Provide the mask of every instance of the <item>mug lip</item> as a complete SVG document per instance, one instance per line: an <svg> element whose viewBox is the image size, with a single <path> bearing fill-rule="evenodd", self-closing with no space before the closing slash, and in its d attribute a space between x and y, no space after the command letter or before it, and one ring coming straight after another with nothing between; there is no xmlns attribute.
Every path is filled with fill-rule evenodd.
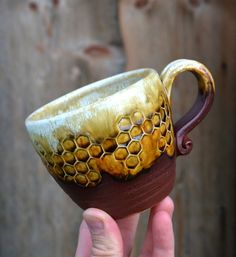
<svg viewBox="0 0 236 257"><path fill-rule="evenodd" d="M95 105L99 102L101 104L109 99L114 97L116 95L121 94L132 88L136 87L141 81L148 77L152 74L158 75L155 69L151 68L142 68L120 73L109 77L87 84L81 87L63 95L57 98L38 108L34 111L25 119L25 123L26 127L32 124L50 121L59 119L64 117L73 115L79 112L83 109L88 108ZM43 111L47 108L54 105L62 103L64 101L74 97L78 97L78 99L84 95L88 95L93 92L97 89L107 85L107 83L114 81L115 82L119 81L121 78L121 82L134 75L141 75L141 77L137 79L134 83L129 84L123 88L112 93L104 97L96 99L96 101L87 104L71 110L68 110L64 112L58 113L52 116L39 118L40 119L31 119L36 115Z"/></svg>

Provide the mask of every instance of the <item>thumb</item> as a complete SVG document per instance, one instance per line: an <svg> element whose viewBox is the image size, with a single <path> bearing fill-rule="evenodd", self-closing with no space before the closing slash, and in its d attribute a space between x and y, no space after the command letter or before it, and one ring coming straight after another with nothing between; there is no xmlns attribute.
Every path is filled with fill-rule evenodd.
<svg viewBox="0 0 236 257"><path fill-rule="evenodd" d="M89 208L83 213L83 217L87 225L91 235L92 240L91 257L99 257L103 256L110 257L116 256L117 257L123 257L123 248L122 237L120 231L116 222L105 212L101 210L93 208Z"/></svg>

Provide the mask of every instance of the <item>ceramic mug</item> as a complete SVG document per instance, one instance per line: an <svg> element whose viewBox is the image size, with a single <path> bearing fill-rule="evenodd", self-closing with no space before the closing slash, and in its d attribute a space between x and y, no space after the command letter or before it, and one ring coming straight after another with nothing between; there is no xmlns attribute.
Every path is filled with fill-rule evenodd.
<svg viewBox="0 0 236 257"><path fill-rule="evenodd" d="M26 127L35 148L51 175L67 194L82 208L94 207L102 209L115 218L121 218L151 207L168 195L174 186L175 174L175 163L177 155L184 155L190 152L193 144L187 135L207 114L212 104L215 90L214 82L210 73L204 65L195 61L182 59L170 63L159 76L154 69L141 69L127 72L96 82L74 91L51 102L32 113L26 120ZM172 84L176 76L185 71L190 71L197 77L199 89L197 100L190 111L179 121L173 125L170 101Z"/></svg>

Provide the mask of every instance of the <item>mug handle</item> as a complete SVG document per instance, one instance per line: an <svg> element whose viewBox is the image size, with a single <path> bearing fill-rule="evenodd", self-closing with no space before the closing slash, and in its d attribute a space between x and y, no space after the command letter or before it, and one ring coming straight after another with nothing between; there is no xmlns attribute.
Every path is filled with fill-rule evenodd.
<svg viewBox="0 0 236 257"><path fill-rule="evenodd" d="M193 128L199 124L209 111L212 105L214 97L215 92L215 88L214 81L211 74L207 68L202 64L196 61L184 59L180 59L170 63L162 72L160 77L165 88L166 88L169 101L170 102L171 90L175 77L182 72L189 71L193 73L197 79L198 83L198 95L196 100L194 104L190 110L178 121L174 124L174 128L176 140L177 156L181 155L185 155L191 152L192 148L192 140L188 138L188 134Z"/></svg>

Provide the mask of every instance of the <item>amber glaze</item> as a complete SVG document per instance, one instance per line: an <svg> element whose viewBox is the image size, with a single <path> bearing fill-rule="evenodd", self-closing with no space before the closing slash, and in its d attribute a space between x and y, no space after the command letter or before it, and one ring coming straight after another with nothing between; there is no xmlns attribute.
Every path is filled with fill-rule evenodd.
<svg viewBox="0 0 236 257"><path fill-rule="evenodd" d="M155 162L155 160L165 153L171 158L174 154L175 147L174 142L174 134L171 116L167 98L163 95L159 95L159 106L154 112L150 112L146 117L140 110L134 110L133 113L118 117L117 121L115 135L102 139L100 142L88 135L75 135L71 133L61 140L57 147L57 151L45 149L37 142L36 144L39 155L51 174L69 183L76 183L81 186L86 187L95 186L101 182L104 173L107 173L115 177L126 180L132 178L139 173L148 168Z"/></svg>
<svg viewBox="0 0 236 257"><path fill-rule="evenodd" d="M92 84L68 94L44 106L29 116L26 121L26 126L36 150L50 173L67 194L82 208L95 207L105 210L115 218L120 218L133 213L141 211L154 205L168 194L173 187L175 175L175 156L188 154L192 148L192 141L188 138L188 134L206 115L210 109L213 101L215 90L213 78L208 70L203 64L190 60L178 60L169 64L163 71L160 76L153 69L142 69L121 74ZM188 113L173 126L171 104L171 90L175 77L185 71L191 71L198 80L198 96L195 103Z"/></svg>

